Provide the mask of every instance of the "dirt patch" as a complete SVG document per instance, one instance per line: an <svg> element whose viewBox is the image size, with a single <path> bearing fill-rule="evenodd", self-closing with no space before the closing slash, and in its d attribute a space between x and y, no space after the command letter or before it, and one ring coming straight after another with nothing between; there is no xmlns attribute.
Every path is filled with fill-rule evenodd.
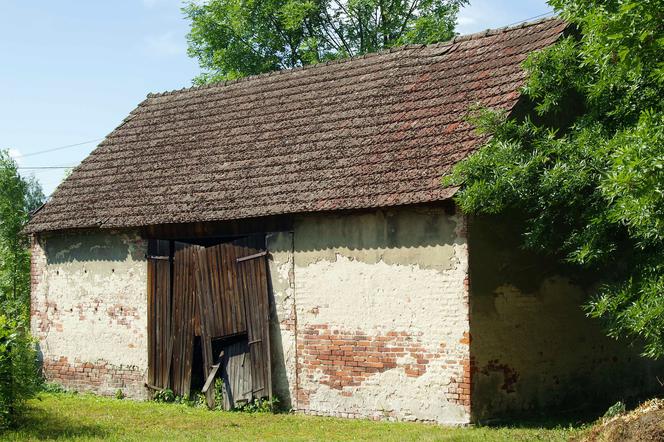
<svg viewBox="0 0 664 442"><path fill-rule="evenodd" d="M628 413L619 415L609 419L605 418L601 420L575 441L582 442L617 442L664 441L664 399L655 399L646 402L634 410Z"/></svg>

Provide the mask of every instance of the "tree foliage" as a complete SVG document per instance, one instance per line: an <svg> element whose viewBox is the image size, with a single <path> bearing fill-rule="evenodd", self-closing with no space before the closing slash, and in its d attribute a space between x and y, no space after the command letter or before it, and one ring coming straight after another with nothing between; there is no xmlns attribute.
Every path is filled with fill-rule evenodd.
<svg viewBox="0 0 664 442"><path fill-rule="evenodd" d="M9 425L20 411L25 400L35 392L39 383L36 356L29 332L30 290L30 259L28 241L22 230L28 220L30 211L40 206L44 200L44 196L38 183L33 179L23 179L18 173L16 164L6 151L0 151L0 428Z"/></svg>
<svg viewBox="0 0 664 442"><path fill-rule="evenodd" d="M0 314L0 429L10 426L21 412L26 400L35 394L40 384L38 375L36 354L33 343L27 330L27 324L23 323L17 318L13 318Z"/></svg>
<svg viewBox="0 0 664 442"><path fill-rule="evenodd" d="M557 255L563 260L590 270L600 278L601 287L586 306L589 316L603 319L610 336L636 339L645 342L644 354L651 357L664 357L664 99L664 0L550 0L551 5L577 30L552 47L532 55L525 64L529 77L523 92L532 103L535 112L523 118L510 117L487 109L475 109L472 119L479 129L493 135L487 145L456 167L445 182L465 185L457 198L460 206L469 213L503 213L516 209L527 217L523 240L527 246Z"/></svg>
<svg viewBox="0 0 664 442"><path fill-rule="evenodd" d="M21 232L29 218L30 211L39 207L45 198L37 181L33 179L24 179L18 173L15 162L6 151L0 151L0 304L2 311L12 317L29 320L30 262L28 238Z"/></svg>
<svg viewBox="0 0 664 442"><path fill-rule="evenodd" d="M204 72L193 81L197 83L207 83L358 55L409 43L431 43L450 39L453 35L458 9L468 0L212 0L202 3L190 1L183 10L191 22L191 30L188 35L189 55L197 59Z"/></svg>

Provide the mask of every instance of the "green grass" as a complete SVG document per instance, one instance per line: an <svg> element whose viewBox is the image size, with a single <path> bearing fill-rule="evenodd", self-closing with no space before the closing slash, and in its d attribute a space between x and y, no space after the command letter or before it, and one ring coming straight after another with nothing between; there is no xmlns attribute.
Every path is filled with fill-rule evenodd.
<svg viewBox="0 0 664 442"><path fill-rule="evenodd" d="M41 393L39 397L30 401L28 410L17 428L0 434L0 440L141 440L180 440L184 441L207 440L324 440L328 441L365 440L396 441L420 440L463 441L554 441L565 440L579 433L579 428L537 424L518 427L494 427L451 428L419 423L394 423L363 420L340 419L288 414L221 412L181 405L111 399L88 395Z"/></svg>

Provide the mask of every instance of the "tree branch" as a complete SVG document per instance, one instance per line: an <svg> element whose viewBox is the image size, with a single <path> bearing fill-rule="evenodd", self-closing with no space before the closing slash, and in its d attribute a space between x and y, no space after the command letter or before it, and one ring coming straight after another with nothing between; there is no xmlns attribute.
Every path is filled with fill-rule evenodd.
<svg viewBox="0 0 664 442"><path fill-rule="evenodd" d="M349 56L353 56L353 53L343 36L342 32L335 27L333 22L326 9L325 12L325 16L330 26L334 31L336 34L340 39L342 43L349 55Z"/></svg>
<svg viewBox="0 0 664 442"><path fill-rule="evenodd" d="M401 37L402 36L411 17L416 7L419 3L419 0L413 0L413 2L403 22L398 35L397 38Z"/></svg>

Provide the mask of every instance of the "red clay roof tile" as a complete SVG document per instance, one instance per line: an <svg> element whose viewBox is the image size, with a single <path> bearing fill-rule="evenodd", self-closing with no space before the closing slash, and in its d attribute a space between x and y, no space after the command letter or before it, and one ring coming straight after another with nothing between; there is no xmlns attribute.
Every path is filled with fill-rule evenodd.
<svg viewBox="0 0 664 442"><path fill-rule="evenodd" d="M470 106L476 103L510 110L516 103L525 75L520 65L529 53L553 44L565 29L565 23L555 18L529 24L460 37L448 43L427 46L413 45L360 58L251 77L239 81L150 95L78 166L28 224L27 232L95 227L113 228L175 223L226 220L289 213L366 208L437 201L451 197L456 189L441 187L440 178L451 166L481 146L485 139L474 132L464 118Z"/></svg>

